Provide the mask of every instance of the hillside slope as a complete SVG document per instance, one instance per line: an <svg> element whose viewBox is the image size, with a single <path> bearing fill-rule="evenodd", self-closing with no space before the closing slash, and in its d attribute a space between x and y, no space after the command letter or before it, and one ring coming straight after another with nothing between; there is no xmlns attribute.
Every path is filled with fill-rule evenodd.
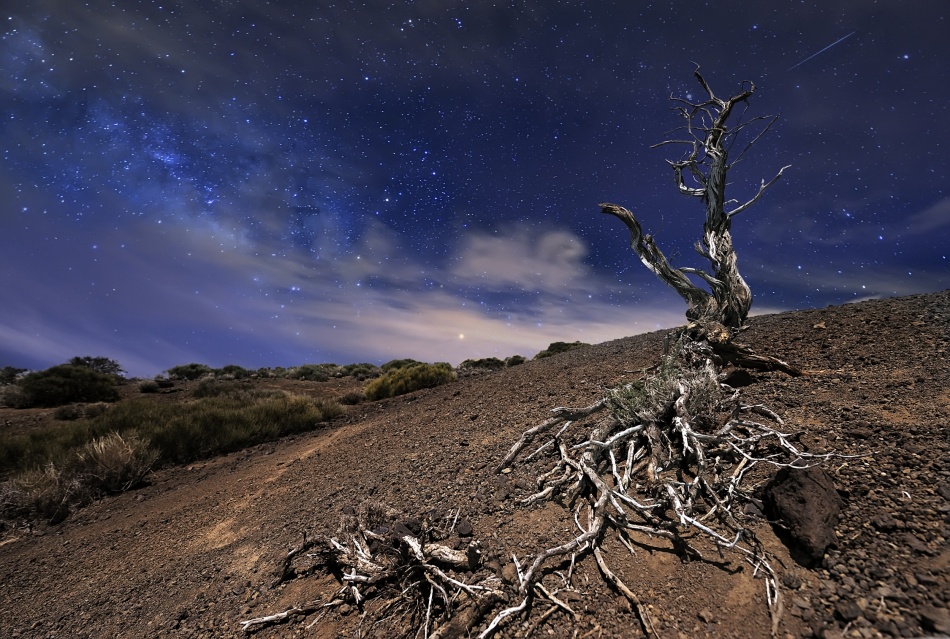
<svg viewBox="0 0 950 639"><path fill-rule="evenodd" d="M554 504L516 507L513 499L529 494L535 472L521 465L505 476L492 471L521 431L544 420L553 406L587 406L606 387L631 379L658 359L664 331L593 346L398 398L351 407L349 418L328 428L190 466L158 472L148 487L91 505L56 527L12 530L0 543L0 615L4 635L19 637L240 637L241 621L330 596L340 586L317 571L271 588L283 556L305 533L335 532L342 512L369 500L382 502L407 514L459 510L481 542L487 562L503 573L513 553L522 558L572 536L573 525ZM743 391L745 401L765 403L778 411L806 448L866 456L826 464L845 502L834 547L816 569L798 566L764 520L755 529L760 541L777 556L787 601L782 633L791 636L918 636L949 631L950 567L950 441L946 432L950 415L950 291L939 293L753 318L741 341L804 368L808 374L794 379L779 373L759 373ZM662 637L766 637L770 628L763 583L736 559L706 554L705 560L685 561L662 540L628 550L618 544L606 546L616 571L649 608ZM572 580L578 592L570 602L579 615L554 614L534 632L540 637L637 637L643 634L621 598L604 584L592 558L580 560ZM258 631L258 637L366 637L377 632L354 610L335 609L311 627L314 615ZM514 620L496 636L524 636L521 620Z"/></svg>

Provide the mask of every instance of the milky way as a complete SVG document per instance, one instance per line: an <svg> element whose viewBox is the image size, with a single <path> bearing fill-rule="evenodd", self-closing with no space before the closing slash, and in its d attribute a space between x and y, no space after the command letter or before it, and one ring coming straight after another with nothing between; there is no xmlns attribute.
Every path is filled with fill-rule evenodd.
<svg viewBox="0 0 950 639"><path fill-rule="evenodd" d="M793 167L734 227L741 268L754 292L756 313L945 288L950 231L949 165L941 148L950 137L946 8L940 3L811 1L773 8L757 2L674 2L641 9L637 3L384 3L91 1L39 0L0 13L0 217L0 364L42 369L77 355L112 356L133 374L148 375L187 361L255 367L321 362L385 361L398 356L457 362L468 357L530 355L555 340L601 341L681 323L684 304L639 264L616 221L598 214L597 202L614 201L633 209L677 265L703 266L692 248L703 216L695 201L677 195L663 149L649 149L678 125L668 97L696 97L695 62L718 93L731 95L745 79L757 83L749 115L782 114L775 127L732 172L729 196L744 201L785 163Z"/></svg>

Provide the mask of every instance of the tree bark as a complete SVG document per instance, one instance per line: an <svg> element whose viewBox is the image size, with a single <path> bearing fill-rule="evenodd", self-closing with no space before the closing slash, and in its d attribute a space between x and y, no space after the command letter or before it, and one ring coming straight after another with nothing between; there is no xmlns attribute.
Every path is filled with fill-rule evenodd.
<svg viewBox="0 0 950 639"><path fill-rule="evenodd" d="M708 96L706 101L694 103L679 99L677 110L686 121L687 139L664 141L655 146L674 144L688 146L686 157L670 162L679 192L689 196L701 198L705 206L705 219L701 241L696 243L696 250L711 263L709 270L672 266L650 235L645 235L635 215L624 207L609 203L600 204L601 211L619 218L631 232L631 246L645 266L683 297L688 306L686 313L693 336L714 343L728 343L745 322L752 304L751 290L739 272L737 258L731 235L731 219L759 200L765 190L782 176L785 166L767 183L763 180L755 196L731 211L726 210L726 178L730 168L729 153L739 135L747 126L765 118L757 118L744 122L740 120L730 128L730 120L739 104L747 104L756 87L750 82L740 92L725 100L717 98L697 68L694 74ZM736 161L770 128L776 118L771 118L762 131L743 150ZM693 283L690 274L704 282L708 289ZM687 175L691 177L692 183L687 183Z"/></svg>

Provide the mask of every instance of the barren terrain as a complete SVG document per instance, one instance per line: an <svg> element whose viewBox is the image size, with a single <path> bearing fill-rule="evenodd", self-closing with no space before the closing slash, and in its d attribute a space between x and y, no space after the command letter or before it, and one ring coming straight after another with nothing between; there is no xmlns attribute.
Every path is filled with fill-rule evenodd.
<svg viewBox="0 0 950 639"><path fill-rule="evenodd" d="M413 518L428 512L459 512L482 545L486 568L509 580L512 554L523 558L574 536L572 523L555 503L518 507L517 499L533 492L536 467L517 463L509 474L494 474L494 467L523 430L546 419L552 407L589 405L605 387L633 379L660 355L665 330L585 348L388 400L349 407L348 416L321 430L188 466L157 471L147 487L90 505L56 526L9 524L0 536L0 635L19 637L241 637L241 621L332 597L340 584L317 569L272 588L284 555L308 533L333 533L344 510L372 501L385 503ZM865 456L830 460L825 464L846 504L836 529L837 545L813 568L797 564L764 518L755 525L756 535L776 557L786 608L779 635L794 637L916 637L950 634L950 437L946 434L950 410L950 291L754 318L739 340L807 371L797 379L778 372L757 373L742 391L745 402L763 402L779 412L807 450ZM689 560L662 539L642 539L630 550L618 544L606 545L612 567L648 608L661 637L767 637L771 629L763 582L739 559L711 551ZM621 597L605 584L591 556L578 561L568 599L577 617L559 611L531 630L538 637L638 637L643 631ZM322 615L301 616L257 632L257 637L326 637L386 636L349 606L339 606ZM3 409L0 420L9 430L27 427L50 412ZM354 382L292 383L296 390L323 395L342 394L358 385ZM525 636L524 618L513 618L495 636ZM188 392L167 395L166 401L183 401Z"/></svg>

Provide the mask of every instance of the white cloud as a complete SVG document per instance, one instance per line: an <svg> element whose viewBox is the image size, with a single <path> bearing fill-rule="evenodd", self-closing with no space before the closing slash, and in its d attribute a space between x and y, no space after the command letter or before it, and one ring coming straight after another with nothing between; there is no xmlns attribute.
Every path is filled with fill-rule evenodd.
<svg viewBox="0 0 950 639"><path fill-rule="evenodd" d="M563 292L567 289L576 289L591 277L591 270L582 262L587 254L587 247L579 237L566 230L553 230L533 233L527 227L511 227L498 233L474 232L465 237L459 250L459 256L451 271L452 280L460 284L493 287L510 287L528 291Z"/></svg>

